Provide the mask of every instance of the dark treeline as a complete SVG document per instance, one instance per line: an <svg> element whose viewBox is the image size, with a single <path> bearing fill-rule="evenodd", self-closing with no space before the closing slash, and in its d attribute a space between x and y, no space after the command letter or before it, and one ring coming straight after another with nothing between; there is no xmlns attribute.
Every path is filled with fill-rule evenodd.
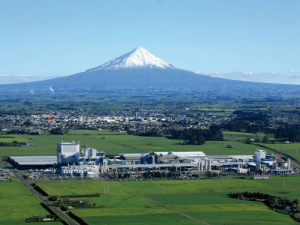
<svg viewBox="0 0 300 225"><path fill-rule="evenodd" d="M285 128L281 128L274 130L267 131L270 133L273 133L275 138L278 139L287 139L291 142L300 142L300 127L296 125Z"/></svg>
<svg viewBox="0 0 300 225"><path fill-rule="evenodd" d="M260 113L243 111L241 110L237 110L232 113L238 116L233 120L229 122L225 122L219 125L212 125L211 128L231 131L238 132L257 133L257 132L273 134L276 139L286 139L292 142L300 142L300 126L298 125L281 124L278 129L270 129L269 121L266 115Z"/></svg>
<svg viewBox="0 0 300 225"><path fill-rule="evenodd" d="M179 139L184 140L184 144L191 145L200 145L205 144L205 141L222 141L223 139L223 135L220 129L208 129L210 130L204 129L188 129L178 130L172 129L170 132L170 138L173 139Z"/></svg>
<svg viewBox="0 0 300 225"><path fill-rule="evenodd" d="M136 134L139 136L154 137L160 137L164 135L162 133L158 131L153 129L154 130L144 132L140 132Z"/></svg>
<svg viewBox="0 0 300 225"><path fill-rule="evenodd" d="M38 132L32 132L21 130L10 130L12 131L8 131L4 134L10 135L12 134L25 135L37 135L41 134Z"/></svg>
<svg viewBox="0 0 300 225"><path fill-rule="evenodd" d="M0 142L0 146L19 146L26 145L26 143L24 142L12 141L14 142Z"/></svg>
<svg viewBox="0 0 300 225"><path fill-rule="evenodd" d="M63 128L55 128L51 130L48 132L52 135L64 135L69 131L67 129Z"/></svg>
<svg viewBox="0 0 300 225"><path fill-rule="evenodd" d="M229 122L222 123L221 125L216 125L214 126L220 129L232 131L237 132L245 132L249 133L264 132L268 129L269 124L266 115L258 113L250 112L239 110L233 112L234 115L238 116L233 120Z"/></svg>
<svg viewBox="0 0 300 225"><path fill-rule="evenodd" d="M160 131L156 129L152 129L147 131L128 131L127 130L128 134L141 136L156 137L161 137L166 135L167 138L174 139L184 140L183 144L190 145L200 145L205 144L206 141L223 141L223 134L220 129L216 127L212 127L211 129L192 129L194 128L188 129L174 129L164 130L165 134L164 134Z"/></svg>
<svg viewBox="0 0 300 225"><path fill-rule="evenodd" d="M222 129L237 132L244 132L251 133L264 132L267 127L263 124L254 124L249 121L245 121L241 119L237 119L229 123L225 123L221 125L219 125L219 128Z"/></svg>
<svg viewBox="0 0 300 225"><path fill-rule="evenodd" d="M229 197L238 199L242 200L255 201L264 202L270 209L280 213L286 214L290 215L293 219L299 222L300 222L300 212L298 209L298 205L299 201L297 199L293 200L288 200L288 199L277 196L269 195L269 194L245 192L239 193L234 193L230 192L230 194L228 194Z"/></svg>

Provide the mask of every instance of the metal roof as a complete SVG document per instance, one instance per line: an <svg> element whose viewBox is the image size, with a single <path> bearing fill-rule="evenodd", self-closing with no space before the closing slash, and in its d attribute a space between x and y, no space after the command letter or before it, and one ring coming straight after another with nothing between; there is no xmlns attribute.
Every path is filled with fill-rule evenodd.
<svg viewBox="0 0 300 225"><path fill-rule="evenodd" d="M11 156L9 157L12 162L21 165L47 165L57 163L57 156Z"/></svg>

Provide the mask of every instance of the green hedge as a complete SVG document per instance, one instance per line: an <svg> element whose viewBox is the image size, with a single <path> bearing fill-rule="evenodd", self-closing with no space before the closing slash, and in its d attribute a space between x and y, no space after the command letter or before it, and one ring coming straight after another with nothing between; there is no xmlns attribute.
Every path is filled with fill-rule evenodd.
<svg viewBox="0 0 300 225"><path fill-rule="evenodd" d="M48 196L48 194L42 189L34 183L32 185L33 188L43 196L49 197Z"/></svg>
<svg viewBox="0 0 300 225"><path fill-rule="evenodd" d="M97 194L93 194L81 195L65 195L59 197L61 198L76 198L91 197L100 197L100 195L98 192Z"/></svg>
<svg viewBox="0 0 300 225"><path fill-rule="evenodd" d="M70 211L68 212L68 216L69 216L81 225L88 225L84 220L74 214Z"/></svg>

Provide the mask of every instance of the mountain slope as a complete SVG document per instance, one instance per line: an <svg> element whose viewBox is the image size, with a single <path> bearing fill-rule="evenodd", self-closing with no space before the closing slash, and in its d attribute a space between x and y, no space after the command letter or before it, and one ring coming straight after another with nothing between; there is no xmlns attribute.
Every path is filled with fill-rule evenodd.
<svg viewBox="0 0 300 225"><path fill-rule="evenodd" d="M139 69L143 68L156 69L176 69L175 67L153 55L145 49L141 47L139 47L130 52L110 61L107 62L95 68L87 70L86 72L93 72L101 70L108 70L129 69Z"/></svg>
<svg viewBox="0 0 300 225"><path fill-rule="evenodd" d="M39 90L37 89L48 90L50 86L57 91L61 90L62 91L71 90L76 91L91 90L96 91L108 87L114 86L125 87L148 87L152 86L161 87L174 87L178 88L189 87L202 87L214 89L227 86L234 86L238 87L243 86L253 86L258 87L267 85L264 84L250 82L236 81L219 78L215 78L203 75L201 75L185 70L179 69L149 53L146 49L140 47L126 54L87 71L64 77L56 78L48 80L35 82L7 85L1 85L0 90L26 90L30 89Z"/></svg>

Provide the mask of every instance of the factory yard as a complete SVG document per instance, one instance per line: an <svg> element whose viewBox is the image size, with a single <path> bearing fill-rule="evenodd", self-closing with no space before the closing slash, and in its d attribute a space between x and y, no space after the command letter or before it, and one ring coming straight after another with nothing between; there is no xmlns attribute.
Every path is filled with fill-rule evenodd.
<svg viewBox="0 0 300 225"><path fill-rule="evenodd" d="M244 223L251 224L295 224L294 220L287 215L277 213L267 208L263 203L238 200L229 198L227 195L230 191L234 192L241 191L261 192L283 197L290 199L300 198L300 176L277 176L272 177L268 180L232 179L186 180L114 181L84 181L83 186L81 181L67 182L38 182L37 184L50 195L80 195L100 193L100 197L92 197L93 203L96 203L96 208L76 209L70 210L89 224L187 224L201 224L200 221L204 221L208 224L240 224ZM179 212L198 221L197 222L175 212ZM158 204L148 199L155 200Z"/></svg>

